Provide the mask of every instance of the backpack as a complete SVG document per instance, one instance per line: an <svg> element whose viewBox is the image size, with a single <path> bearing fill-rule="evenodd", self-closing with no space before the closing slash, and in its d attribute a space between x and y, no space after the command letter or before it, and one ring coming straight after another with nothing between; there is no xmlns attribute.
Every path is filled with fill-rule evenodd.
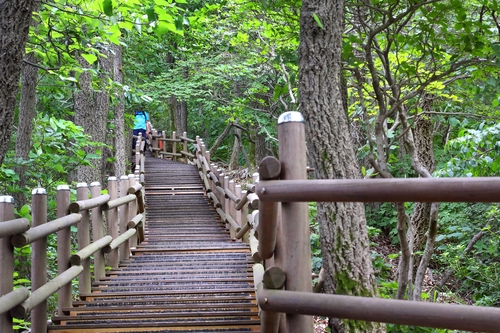
<svg viewBox="0 0 500 333"><path fill-rule="evenodd" d="M137 115L142 114L143 117L146 117L146 115L145 111L143 111L135 110L134 113L135 118Z"/></svg>

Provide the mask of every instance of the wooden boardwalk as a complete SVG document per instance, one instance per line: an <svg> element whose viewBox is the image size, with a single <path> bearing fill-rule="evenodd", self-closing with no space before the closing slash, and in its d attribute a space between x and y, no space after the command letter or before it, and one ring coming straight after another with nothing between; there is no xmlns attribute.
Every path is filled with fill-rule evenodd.
<svg viewBox="0 0 500 333"><path fill-rule="evenodd" d="M133 250L130 259L122 262L119 268L108 271L105 278L93 283L92 293L80 295L80 300L74 302L73 307L64 309L65 316L53 317L53 325L49 326L48 332L180 332L222 332L226 333L247 332L259 332L260 326L252 276L252 259L248 245L231 239L228 231L206 196L196 166L148 157L146 161L146 226L145 241Z"/></svg>

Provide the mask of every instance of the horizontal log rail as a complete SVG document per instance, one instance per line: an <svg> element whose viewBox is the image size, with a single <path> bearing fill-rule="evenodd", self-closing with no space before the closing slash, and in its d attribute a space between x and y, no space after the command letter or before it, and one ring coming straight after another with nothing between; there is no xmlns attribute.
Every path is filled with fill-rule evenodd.
<svg viewBox="0 0 500 333"><path fill-rule="evenodd" d="M108 235L104 237L93 242L70 257L70 263L73 265L81 265L82 262L87 259L98 251L102 249L111 243L113 239L111 236Z"/></svg>
<svg viewBox="0 0 500 333"><path fill-rule="evenodd" d="M111 200L104 204L103 203L102 209L105 211L112 209L133 201L137 199L135 194L128 194L128 195L118 198Z"/></svg>
<svg viewBox="0 0 500 333"><path fill-rule="evenodd" d="M30 292L26 287L22 287L8 293L0 298L0 314L4 314L6 313L29 298Z"/></svg>
<svg viewBox="0 0 500 333"><path fill-rule="evenodd" d="M72 214L56 219L52 221L36 227L30 229L25 232L16 235L11 238L11 242L13 246L19 248L32 243L38 240L46 237L53 233L76 224L82 220L82 215L80 214L72 213Z"/></svg>
<svg viewBox="0 0 500 333"><path fill-rule="evenodd" d="M77 213L83 210L86 210L94 208L102 205L106 203L110 200L110 196L106 194L107 195L102 195L98 197L79 201L71 203L69 207L70 212L75 213Z"/></svg>
<svg viewBox="0 0 500 333"><path fill-rule="evenodd" d="M118 248L121 245L128 241L131 237L135 235L137 231L136 229L129 229L118 237L114 239L105 247L103 249L105 253L109 253L114 250Z"/></svg>
<svg viewBox="0 0 500 333"><path fill-rule="evenodd" d="M30 221L26 218L18 218L20 219L16 219L0 223L0 238L6 238L23 232L28 230L30 227Z"/></svg>
<svg viewBox="0 0 500 333"><path fill-rule="evenodd" d="M500 177L476 177L472 178L436 178L374 179L355 179L347 180L343 179L321 180L287 180L261 181L257 187L257 193L261 201L268 202L309 202L313 201L320 202L500 202Z"/></svg>
<svg viewBox="0 0 500 333"><path fill-rule="evenodd" d="M74 279L83 272L83 266L73 266L49 282L45 284L31 293L27 300L12 309L11 313L14 318L22 318L26 317L31 310L42 303L46 301L49 297L57 292L63 286L70 283Z"/></svg>
<svg viewBox="0 0 500 333"><path fill-rule="evenodd" d="M462 330L478 332L498 332L500 325L500 308L447 304L440 304L425 302L419 302L339 295L329 295L303 292L266 289L259 289L258 294L258 303L261 309L265 311L286 313L291 314L311 315L369 321L438 328Z"/></svg>

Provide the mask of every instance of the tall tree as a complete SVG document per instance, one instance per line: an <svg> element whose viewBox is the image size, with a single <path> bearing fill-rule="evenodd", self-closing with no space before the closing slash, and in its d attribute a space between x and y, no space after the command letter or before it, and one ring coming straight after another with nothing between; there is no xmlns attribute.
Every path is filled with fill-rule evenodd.
<svg viewBox="0 0 500 333"><path fill-rule="evenodd" d="M314 175L315 179L352 179L361 177L350 137L346 113L343 104L341 80L341 54L344 13L344 0L303 0L300 23L299 70L299 83L300 109L303 113L306 121L306 132L310 162L315 170ZM326 277L324 288L327 293L363 296L376 296L376 291L374 274L370 257L368 236L366 226L364 207L361 203L318 203L318 212L317 217L320 230L323 266ZM331 332L383 332L385 327L376 323L330 319Z"/></svg>
<svg viewBox="0 0 500 333"><path fill-rule="evenodd" d="M28 36L32 12L36 2L35 0L0 0L0 87L0 129L0 166L9 147L8 143L12 131L15 108L23 57L25 53L25 47Z"/></svg>
<svg viewBox="0 0 500 333"><path fill-rule="evenodd" d="M130 154L130 149L131 145L127 143L125 132L125 121L124 117L125 111L125 103L123 94L121 89L118 89L116 96L117 102L114 111L114 138L115 160L114 167L115 175L119 177L126 174L126 168L127 158ZM112 44L112 52L114 53L113 60L113 71L114 81L119 84L123 84L124 80L123 76L122 61L122 46Z"/></svg>

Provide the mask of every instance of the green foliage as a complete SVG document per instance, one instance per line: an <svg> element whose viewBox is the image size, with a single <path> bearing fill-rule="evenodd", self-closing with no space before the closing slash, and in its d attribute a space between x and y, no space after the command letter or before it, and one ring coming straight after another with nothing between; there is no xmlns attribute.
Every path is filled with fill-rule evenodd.
<svg viewBox="0 0 500 333"><path fill-rule="evenodd" d="M320 239L319 228L318 224L316 220L317 212L317 204L312 201L309 205L309 214L310 236L311 247L312 263L312 271L318 274L322 266L321 246Z"/></svg>
<svg viewBox="0 0 500 333"><path fill-rule="evenodd" d="M464 126L460 129L456 138L449 141L446 147L448 153L451 157L444 167L436 172L436 175L448 177L459 176L497 176L500 172L500 124L490 121L482 122L471 128L464 127L470 122L464 121Z"/></svg>
<svg viewBox="0 0 500 333"><path fill-rule="evenodd" d="M34 130L32 134L32 144L28 160L15 160L10 153L5 160L5 165L7 170L16 166L22 166L26 167L25 175L28 180L27 189L38 187L49 189L59 182L66 183L66 176L79 165L90 165L90 160L100 158L101 155L86 153L84 149L89 146L100 147L105 146L101 143L91 141L88 136L84 134L82 128L69 121L46 116L38 115L34 122ZM15 182L19 179L12 177L9 182L1 183L12 190L15 188Z"/></svg>

